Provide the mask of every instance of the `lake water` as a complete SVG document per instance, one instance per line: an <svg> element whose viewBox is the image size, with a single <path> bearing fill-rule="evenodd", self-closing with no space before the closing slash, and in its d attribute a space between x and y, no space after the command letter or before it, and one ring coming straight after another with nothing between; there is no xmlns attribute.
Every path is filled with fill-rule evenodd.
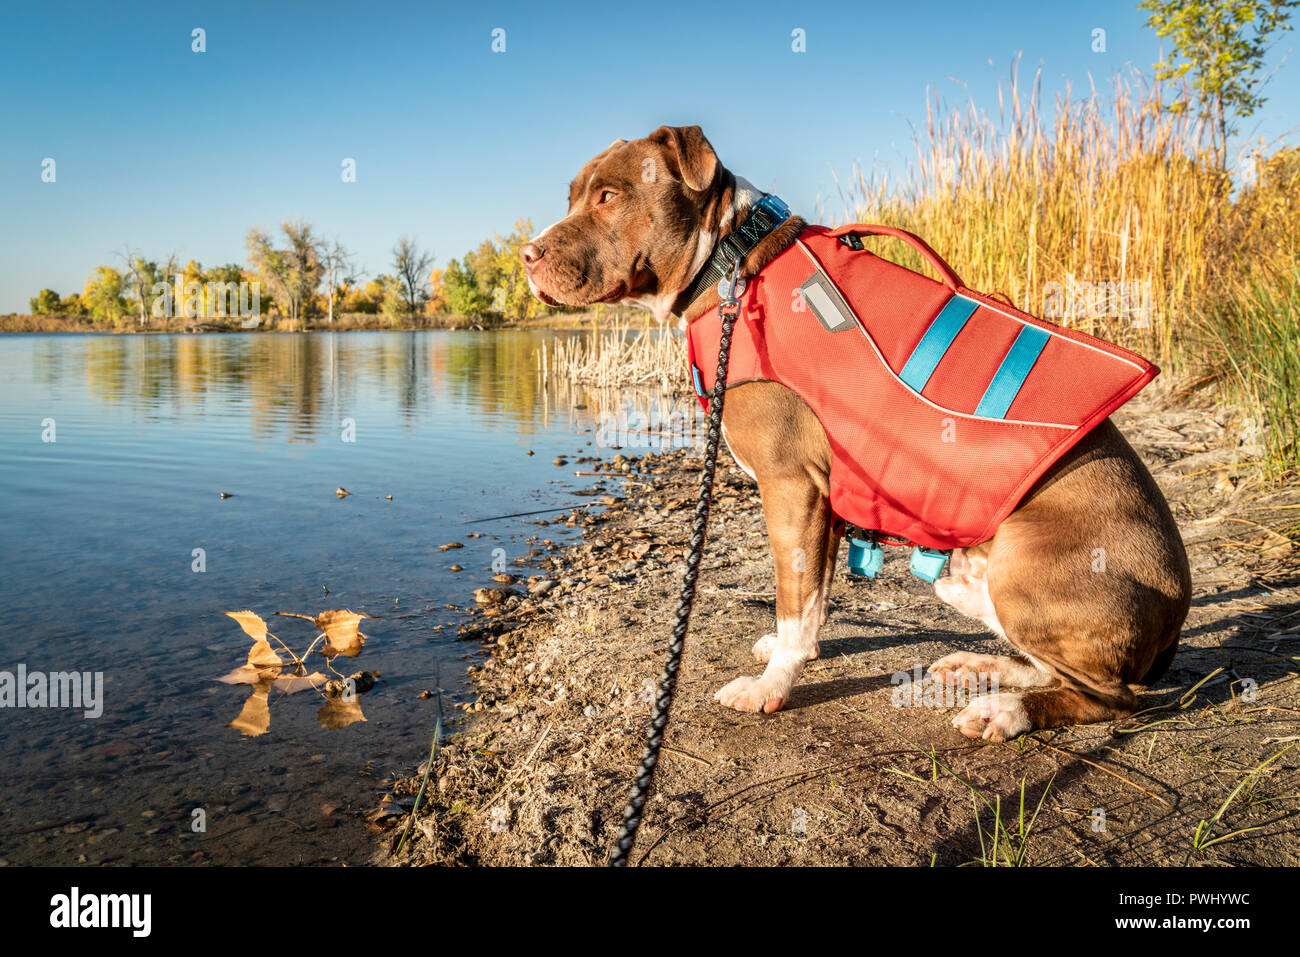
<svg viewBox="0 0 1300 957"><path fill-rule="evenodd" d="M351 812L375 807L391 769L409 769L428 753L436 702L420 693L441 689L448 719L466 697L465 671L478 646L454 639L464 615L443 606L471 604L470 590L488 583L494 548L504 548L509 561L528 555L527 537L540 531L520 520L476 522L492 515L591 501L571 494L593 482L551 464L557 454L594 453L592 411L546 393L535 372L535 351L554 331L169 336L24 335L0 337L0 563L6 622L0 633L0 671L103 673L103 715L51 708L0 708L0 858L10 863L215 861L221 863L359 862L374 842ZM317 717L326 702L315 690L269 695L269 730L253 737L229 727L254 689L213 680L243 663L252 642L224 612L252 609L297 653L317 635L312 623L272 613L315 614L338 607L384 617L361 623L369 642L356 660L334 659L339 671L377 670L381 682L358 702L366 720L328 731ZM563 525L543 533L559 541Z"/></svg>

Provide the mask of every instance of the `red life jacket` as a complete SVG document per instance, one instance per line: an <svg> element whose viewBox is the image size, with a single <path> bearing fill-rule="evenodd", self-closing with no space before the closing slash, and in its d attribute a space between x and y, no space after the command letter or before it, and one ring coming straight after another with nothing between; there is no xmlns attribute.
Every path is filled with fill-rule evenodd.
<svg viewBox="0 0 1300 957"><path fill-rule="evenodd" d="M1036 480L1081 438L1147 384L1159 371L1151 362L1118 346L1042 321L989 296L968 289L935 252L913 234L891 227L855 225L834 229L813 225L745 286L731 344L727 388L759 379L780 382L802 398L824 426L831 446L830 503L835 516L854 525L941 551L989 540ZM714 387L721 326L713 309L688 327L688 352L697 395ZM913 244L945 279L940 283L860 249L860 235L891 235Z"/></svg>

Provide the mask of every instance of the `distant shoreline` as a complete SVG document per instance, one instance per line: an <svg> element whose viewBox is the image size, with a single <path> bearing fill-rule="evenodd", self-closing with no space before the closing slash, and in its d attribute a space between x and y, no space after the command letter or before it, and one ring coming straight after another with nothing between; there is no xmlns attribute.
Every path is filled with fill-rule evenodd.
<svg viewBox="0 0 1300 957"><path fill-rule="evenodd" d="M254 328L244 328L238 319L155 319L148 325L131 324L111 325L80 317L18 315L0 316L0 334L49 333L123 335L269 333L342 332L386 332L448 330L473 330L489 332L524 329L582 330L602 326L615 320L641 319L650 322L649 314L636 311L604 309L553 315L515 322L486 324L470 318L449 315L426 318L418 322L393 323L383 317L360 314L340 317L332 325L321 318L291 323L279 317L270 317Z"/></svg>

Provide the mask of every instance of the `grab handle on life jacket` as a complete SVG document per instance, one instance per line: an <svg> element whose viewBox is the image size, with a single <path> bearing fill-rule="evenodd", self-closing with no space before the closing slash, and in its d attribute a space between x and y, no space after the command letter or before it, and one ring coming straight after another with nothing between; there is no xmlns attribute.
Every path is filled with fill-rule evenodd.
<svg viewBox="0 0 1300 957"><path fill-rule="evenodd" d="M900 228L874 224L857 224L834 230L830 235L837 236L849 233L855 233L861 236L870 235L880 235L901 239L919 252L941 276L943 282L955 292L965 284L951 267L924 241L911 232Z"/></svg>

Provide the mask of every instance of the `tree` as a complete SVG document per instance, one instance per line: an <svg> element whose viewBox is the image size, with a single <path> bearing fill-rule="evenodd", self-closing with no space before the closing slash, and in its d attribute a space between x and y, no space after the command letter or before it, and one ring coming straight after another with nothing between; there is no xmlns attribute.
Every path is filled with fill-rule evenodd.
<svg viewBox="0 0 1300 957"><path fill-rule="evenodd" d="M320 283L322 270L316 238L312 235L312 227L304 221L286 221L281 226L286 240L285 248L275 248L268 233L257 227L251 229L246 239L250 270L264 283L284 314L295 323L301 316L303 303L309 299Z"/></svg>
<svg viewBox="0 0 1300 957"><path fill-rule="evenodd" d="M1138 7L1149 12L1147 23L1161 38L1173 38L1174 54L1154 66L1157 78L1163 81L1189 75L1203 114L1211 125L1213 142L1221 169L1227 169L1227 138L1236 131L1236 121L1251 115L1264 103L1257 75L1274 33L1291 29L1287 22L1290 9L1300 5L1300 0L1142 0Z"/></svg>
<svg viewBox="0 0 1300 957"><path fill-rule="evenodd" d="M201 264L191 259L186 265L178 270L173 291L175 306L175 314L187 318L204 318L207 314L206 290L203 288L206 278ZM199 289L195 289L193 284L198 284Z"/></svg>
<svg viewBox="0 0 1300 957"><path fill-rule="evenodd" d="M155 261L147 260L133 251L128 244L116 255L124 261L124 281L126 296L136 298L139 314L140 325L146 324L151 311L149 305L153 298L155 285L161 282L170 283L176 270L177 258L173 252L162 265Z"/></svg>
<svg viewBox="0 0 1300 957"><path fill-rule="evenodd" d="M432 316L441 315L447 311L448 306L445 286L443 281L444 269L433 269L429 276L429 294L424 305L426 314Z"/></svg>
<svg viewBox="0 0 1300 957"><path fill-rule="evenodd" d="M395 275L400 284L407 314L412 316L416 314L420 305L428 295L428 274L434 260L433 252L423 253L413 240L404 235L399 240L393 250Z"/></svg>
<svg viewBox="0 0 1300 957"><path fill-rule="evenodd" d="M303 303L309 299L320 283L322 271L319 255L319 243L312 233L311 225L302 220L286 221L281 226L287 240L286 255L290 270L293 310L290 318L296 321L300 318Z"/></svg>
<svg viewBox="0 0 1300 957"><path fill-rule="evenodd" d="M409 319L412 315L406 293L404 282L396 277L381 274L376 281L381 291L379 298L380 304L380 312L394 324Z"/></svg>
<svg viewBox="0 0 1300 957"><path fill-rule="evenodd" d="M224 317L242 315L241 311L245 298L241 297L240 284L245 281L242 267L233 263L209 268L206 273L207 285L206 289L207 307L206 311L208 316Z"/></svg>
<svg viewBox="0 0 1300 957"><path fill-rule="evenodd" d="M47 288L41 290L36 297L29 300L29 304L33 315L55 315L60 312L61 302L59 295L53 290Z"/></svg>
<svg viewBox="0 0 1300 957"><path fill-rule="evenodd" d="M486 306L480 314L485 317L489 316L493 313L503 313L502 293L504 282L503 270L499 250L492 240L484 240L476 249L467 253L463 261L466 268L472 272L479 290L486 301Z"/></svg>
<svg viewBox="0 0 1300 957"><path fill-rule="evenodd" d="M495 263L495 285L493 291L493 308L506 319L515 321L529 319L546 313L551 309L535 297L530 290L523 262L519 255L519 250L531 240L533 229L531 221L524 220L515 223L515 231L507 237L497 237Z"/></svg>
<svg viewBox="0 0 1300 957"><path fill-rule="evenodd" d="M124 283L122 274L117 270L109 266L98 266L86 281L81 300L93 319L116 323L126 314L127 304L123 296Z"/></svg>
<svg viewBox="0 0 1300 957"><path fill-rule="evenodd" d="M335 298L340 288L353 285L360 276L351 254L337 238L331 243L322 242L318 250L318 256L321 264L328 300L327 322L333 324Z"/></svg>
<svg viewBox="0 0 1300 957"><path fill-rule="evenodd" d="M462 267L458 261L453 259L448 264L442 279L449 308L455 314L470 318L480 318L486 316L490 310L491 302L490 297L482 291L473 270L467 267Z"/></svg>

